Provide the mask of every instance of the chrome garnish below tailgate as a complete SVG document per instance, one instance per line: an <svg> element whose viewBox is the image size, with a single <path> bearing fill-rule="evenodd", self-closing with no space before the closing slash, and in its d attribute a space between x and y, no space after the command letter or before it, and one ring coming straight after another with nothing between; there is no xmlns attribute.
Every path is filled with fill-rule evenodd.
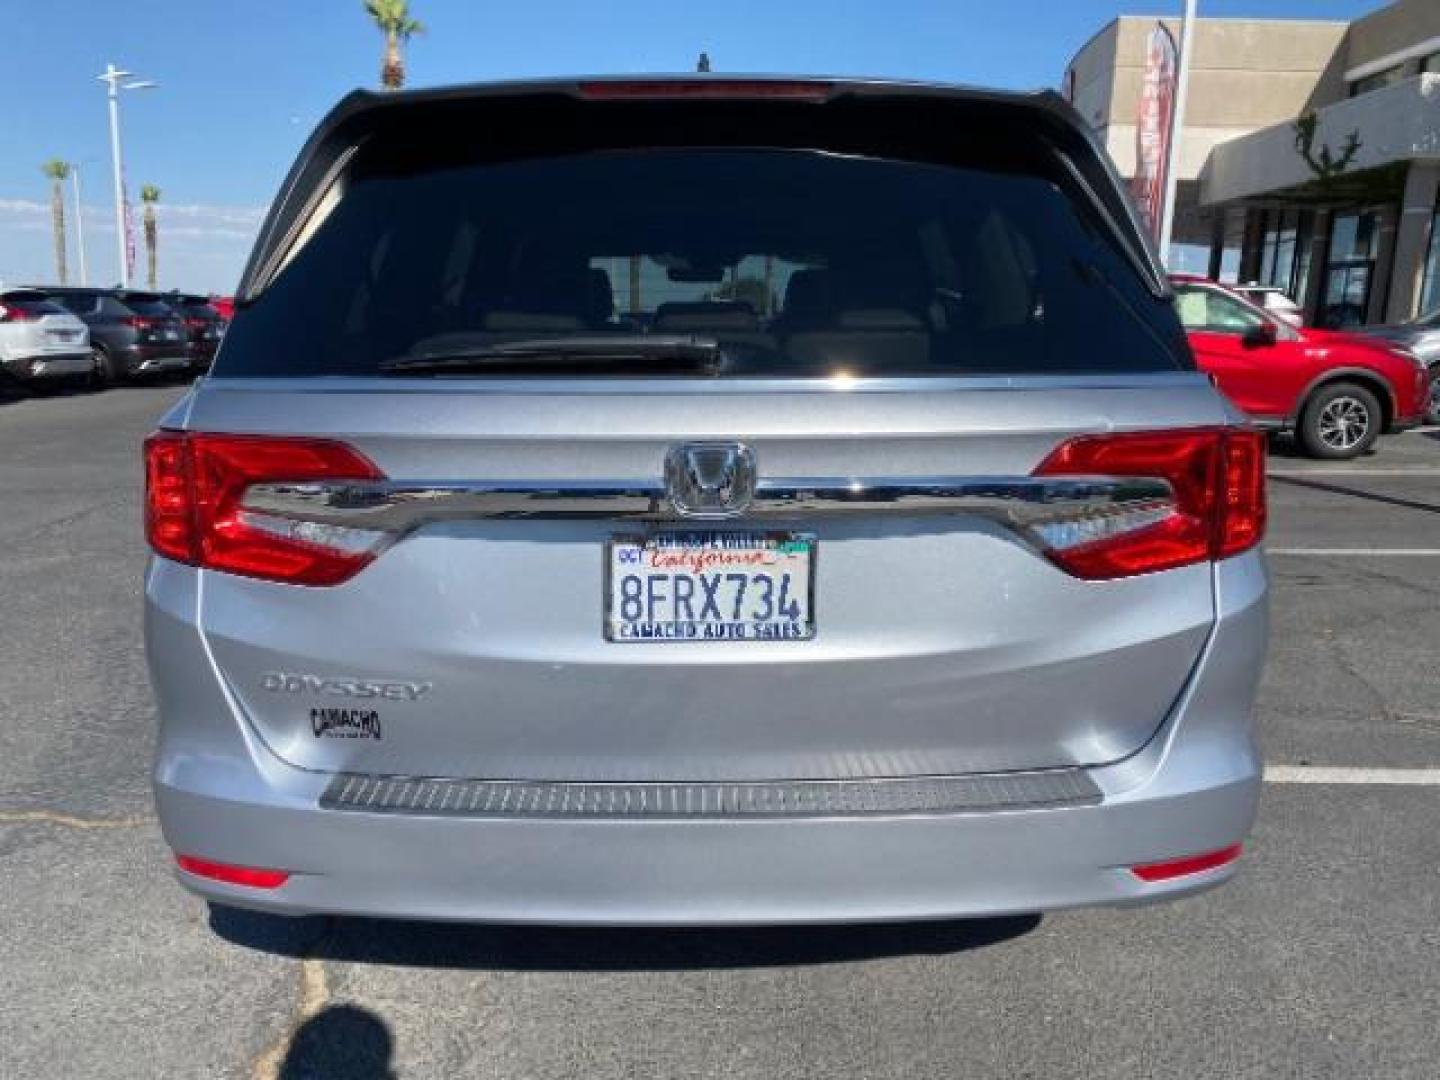
<svg viewBox="0 0 1440 1080"><path fill-rule="evenodd" d="M1038 771L868 780L651 783L536 782L337 774L319 801L322 809L374 813L479 817L550 818L679 818L802 817L987 812L1009 809L1096 804L1101 800L1101 792L1085 769L1058 769Z"/></svg>
<svg viewBox="0 0 1440 1080"><path fill-rule="evenodd" d="M402 534L433 521L463 519L566 519L679 520L663 486L653 482L499 481L415 482L383 480L254 484L245 492L244 507L254 513L320 525ZM890 512L929 514L979 514L1020 528L1137 511L1166 504L1174 494L1165 480L1123 477L937 477L933 478L780 478L758 481L746 518Z"/></svg>

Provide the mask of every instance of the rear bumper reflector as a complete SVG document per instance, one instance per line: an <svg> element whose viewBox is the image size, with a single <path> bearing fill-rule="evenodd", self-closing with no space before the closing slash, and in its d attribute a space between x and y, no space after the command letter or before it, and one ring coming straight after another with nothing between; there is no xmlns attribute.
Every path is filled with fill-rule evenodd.
<svg viewBox="0 0 1440 1080"><path fill-rule="evenodd" d="M1131 867L1131 873L1146 883L1156 883L1213 870L1233 862L1239 858L1242 852L1242 844L1236 843L1218 850L1168 861Z"/></svg>
<svg viewBox="0 0 1440 1080"><path fill-rule="evenodd" d="M177 865L182 871L195 876L228 884L261 889L274 889L286 883L291 875L287 871L230 865L177 853L175 857Z"/></svg>
<svg viewBox="0 0 1440 1080"><path fill-rule="evenodd" d="M889 779L650 783L553 782L431 779L338 773L320 799L322 809L354 812L443 816L530 818L696 818L852 816L872 814L957 813L1099 803L1102 794L1085 769L1058 769L1041 771Z"/></svg>

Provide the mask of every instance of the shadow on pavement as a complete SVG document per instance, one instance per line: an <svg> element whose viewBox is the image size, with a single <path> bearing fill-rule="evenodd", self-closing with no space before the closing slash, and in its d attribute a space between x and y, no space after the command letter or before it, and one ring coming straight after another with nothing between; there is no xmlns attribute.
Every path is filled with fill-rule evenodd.
<svg viewBox="0 0 1440 1080"><path fill-rule="evenodd" d="M563 928L408 922L349 918L288 918L211 906L210 926L218 935L239 946L290 956L311 956L324 960L405 966L483 970L562 971L668 971L828 964L913 955L946 955L1002 943L1033 931L1042 922L1038 915L985 919L887 924L726 928Z"/></svg>
<svg viewBox="0 0 1440 1080"><path fill-rule="evenodd" d="M1336 483L1307 478L1300 478L1293 475L1279 476L1271 476L1268 480L1273 484L1279 484L1381 503L1429 513L1440 513L1440 504L1412 499L1375 493Z"/></svg>
<svg viewBox="0 0 1440 1080"><path fill-rule="evenodd" d="M352 1005L327 1006L302 1024L295 1033L278 1073L280 1080L321 1080L326 1077L348 1080L393 1080L396 1074L391 1070L393 1039L387 1024L371 1010Z"/></svg>

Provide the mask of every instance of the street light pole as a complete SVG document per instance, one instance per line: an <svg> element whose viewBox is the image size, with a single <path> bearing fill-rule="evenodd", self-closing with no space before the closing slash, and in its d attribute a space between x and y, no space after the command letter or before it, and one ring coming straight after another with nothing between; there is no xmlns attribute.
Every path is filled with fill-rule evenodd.
<svg viewBox="0 0 1440 1080"><path fill-rule="evenodd" d="M1177 185L1177 173L1179 165L1187 99L1193 35L1196 18L1196 0L1185 0L1179 48L1180 52L1172 117L1170 127L1158 248L1162 264L1169 268Z"/></svg>
<svg viewBox="0 0 1440 1080"><path fill-rule="evenodd" d="M83 221L83 214L80 184L80 165L72 164L71 174L73 190L74 213L76 224L80 279L80 285L84 287L88 286L88 266Z"/></svg>
<svg viewBox="0 0 1440 1080"><path fill-rule="evenodd" d="M116 68L113 63L107 63L106 71L96 78L107 84L107 92L111 143L120 281L121 287L129 287L129 274L127 238L128 234L125 210L123 172L119 126L118 102L120 90L145 89L151 88L158 84L151 81L121 82L133 73Z"/></svg>
<svg viewBox="0 0 1440 1080"><path fill-rule="evenodd" d="M119 80L132 74L118 69L112 63L108 63L105 74L97 77L107 85L110 139L111 143L119 277L120 285L127 288L129 284L129 272L127 252L127 232L125 214L122 165L118 110Z"/></svg>

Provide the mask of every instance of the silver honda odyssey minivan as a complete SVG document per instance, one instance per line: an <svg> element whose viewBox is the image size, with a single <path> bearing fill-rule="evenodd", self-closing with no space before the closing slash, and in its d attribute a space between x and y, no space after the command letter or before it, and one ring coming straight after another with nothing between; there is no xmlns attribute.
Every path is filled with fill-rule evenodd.
<svg viewBox="0 0 1440 1080"><path fill-rule="evenodd" d="M1164 275L1101 148L1060 98L897 82L701 77L529 82L346 97L305 145L262 227L219 358L146 443L146 641L160 719L155 798L181 882L212 901L273 911L541 923L702 924L921 919L1169 899L1228 879L1256 810L1260 773L1251 714L1266 641L1264 443L1193 366Z"/></svg>

